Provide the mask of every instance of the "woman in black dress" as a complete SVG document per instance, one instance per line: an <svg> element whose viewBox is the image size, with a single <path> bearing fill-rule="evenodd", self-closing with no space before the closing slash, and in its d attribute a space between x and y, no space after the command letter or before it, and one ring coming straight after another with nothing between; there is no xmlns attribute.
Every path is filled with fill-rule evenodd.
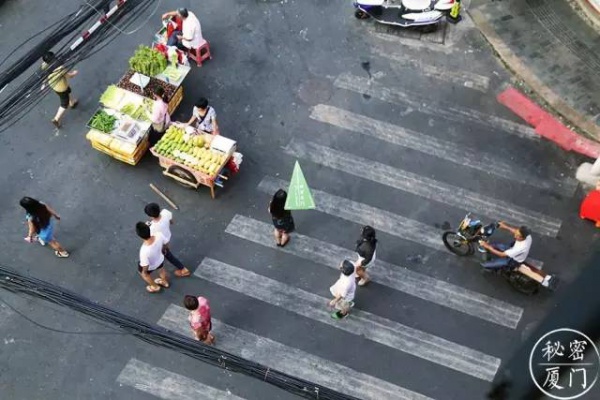
<svg viewBox="0 0 600 400"><path fill-rule="evenodd" d="M271 215L274 227L274 235L277 246L282 247L286 245L290 239L289 233L295 229L293 218L290 211L284 209L287 197L287 192L280 188L274 195L269 205L268 209Z"/></svg>
<svg viewBox="0 0 600 400"><path fill-rule="evenodd" d="M355 271L358 278L359 278L358 285L363 286L367 284L370 280L367 270L368 266L376 259L376 250L377 244L376 233L373 227L366 225L361 230L361 237L356 243L356 251L358 258L355 264Z"/></svg>

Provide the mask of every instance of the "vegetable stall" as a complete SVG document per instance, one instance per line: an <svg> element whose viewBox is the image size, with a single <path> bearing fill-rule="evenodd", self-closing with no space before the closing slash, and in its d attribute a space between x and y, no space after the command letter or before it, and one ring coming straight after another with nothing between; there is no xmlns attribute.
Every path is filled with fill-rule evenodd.
<svg viewBox="0 0 600 400"><path fill-rule="evenodd" d="M87 124L89 130L86 136L93 148L114 158L131 165L137 165L149 148L150 116L154 100L153 94L158 85L164 89L169 115L172 115L183 99L183 82L190 71L186 58L180 51L174 52L158 42L154 47L140 46L129 61L129 69L116 84L108 86L100 98L100 105ZM233 140L217 135L206 134L182 123L175 122L170 126L162 137L150 151L158 160L164 174L181 184L196 189L203 185L210 189L211 197L215 199L215 186L222 187L231 176L238 172L243 156L237 150L237 143Z"/></svg>
<svg viewBox="0 0 600 400"><path fill-rule="evenodd" d="M149 148L148 135L151 125L149 117L153 102L153 92L157 86L162 87L165 91L169 114L173 113L183 99L183 82L191 67L174 62L168 63L166 56L158 50L142 45L136 51L129 61L130 70L126 72L116 85L110 85L100 98L100 106L88 123L89 130L86 136L93 148L123 162L133 165L137 164Z"/></svg>

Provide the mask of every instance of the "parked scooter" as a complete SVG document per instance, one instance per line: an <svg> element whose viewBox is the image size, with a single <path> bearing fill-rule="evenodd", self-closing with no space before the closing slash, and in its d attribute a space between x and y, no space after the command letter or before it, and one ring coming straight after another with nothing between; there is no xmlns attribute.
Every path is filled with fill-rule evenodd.
<svg viewBox="0 0 600 400"><path fill-rule="evenodd" d="M410 27L418 27L425 32L430 32L436 30L445 12L450 10L456 0L402 0L398 3L393 0L355 0L354 5L356 9L355 13L355 17L361 19L366 19L371 17L379 23L387 25L397 26L405 28Z"/></svg>
<svg viewBox="0 0 600 400"><path fill-rule="evenodd" d="M467 214L458 227L456 231L447 231L443 233L442 239L447 249L459 256L468 256L473 254L476 249L484 255L484 260L487 261L491 256L488 252L479 245L479 241L488 241L489 237L493 235L499 225L496 221L484 226L480 220L472 219L471 214ZM536 267L526 261L514 269L503 269L495 270L502 276L517 290L522 293L530 295L536 293L540 286L553 290L557 287L558 280L555 276L547 274L540 268Z"/></svg>

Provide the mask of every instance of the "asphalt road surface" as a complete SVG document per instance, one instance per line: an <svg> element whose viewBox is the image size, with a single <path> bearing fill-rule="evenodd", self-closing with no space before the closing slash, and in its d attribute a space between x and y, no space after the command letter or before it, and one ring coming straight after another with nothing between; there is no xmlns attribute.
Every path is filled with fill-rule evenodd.
<svg viewBox="0 0 600 400"><path fill-rule="evenodd" d="M598 235L592 225L578 219L578 207L583 194L572 176L581 160L540 139L494 99L510 78L468 20L430 35L389 30L354 18L350 2L209 0L201 3L162 1L155 16L79 65L72 87L81 104L65 116L63 129L56 131L50 122L59 100L50 93L26 118L0 136L0 216L4 240L0 263L67 288L124 313L186 334L188 327L181 304L184 294L202 294L210 300L219 348L362 399L483 399L496 372L533 328L553 307L556 296L543 291L533 298L519 294L498 276L482 274L474 259L457 259L442 248L441 233L471 211L485 221L499 219L532 227L534 242L531 254L567 285L582 267ZM254 379L205 365L177 353L145 344L65 309L0 291L0 390L3 399L243 399L288 399L294 396ZM186 121L195 100L204 94L216 109L222 135L236 140L244 157L241 170L212 201L206 188L192 191L163 176L156 160L149 154L135 168L96 152L85 139L86 125L107 85L119 81L136 46L149 43L159 24L159 13L187 5L201 19L204 36L210 41L213 60L194 70L184 83L185 97L174 118ZM147 202L160 201L147 185L155 183L177 203L172 249L195 274L187 279L173 279L171 288L160 294L148 295L136 271L139 242L133 229ZM348 319L334 322L326 307L330 285L338 278L337 265L351 251L364 223L377 228L379 241L372 283L357 290L356 307ZM274 247L267 204L275 189L287 186L295 161L299 160L316 202L316 210L295 212L297 232L284 250ZM12 0L0 6L1 54L75 8L71 1ZM62 216L56 236L72 253L70 259L57 259L48 248L24 243L25 220L17 201L26 194L50 203ZM42 325L80 334L55 332L30 323L20 313Z"/></svg>

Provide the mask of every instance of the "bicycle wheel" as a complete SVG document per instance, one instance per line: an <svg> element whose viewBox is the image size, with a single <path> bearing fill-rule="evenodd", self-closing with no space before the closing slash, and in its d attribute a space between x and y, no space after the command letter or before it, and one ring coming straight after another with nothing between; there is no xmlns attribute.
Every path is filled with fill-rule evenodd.
<svg viewBox="0 0 600 400"><path fill-rule="evenodd" d="M472 244L466 240L455 232L451 231L448 231L443 233L442 239L446 248L453 253L459 256L466 256L472 254L473 250Z"/></svg>
<svg viewBox="0 0 600 400"><path fill-rule="evenodd" d="M509 283L518 291L524 294L528 295L532 295L536 293L539 289L539 283L528 277L518 272L511 272L511 275L509 279Z"/></svg>

